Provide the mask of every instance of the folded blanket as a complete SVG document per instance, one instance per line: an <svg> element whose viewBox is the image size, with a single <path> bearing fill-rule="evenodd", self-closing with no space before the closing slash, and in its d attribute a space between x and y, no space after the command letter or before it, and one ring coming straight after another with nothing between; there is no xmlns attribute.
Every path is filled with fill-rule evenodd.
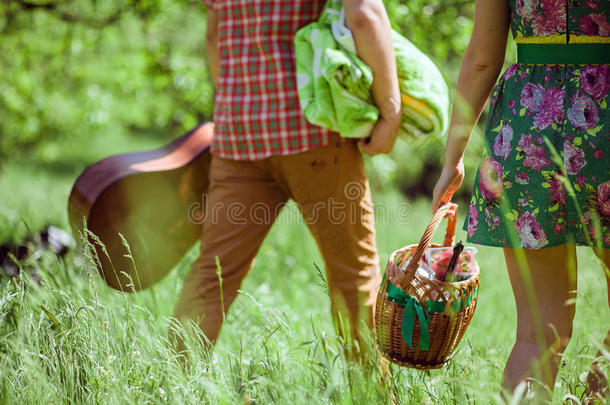
<svg viewBox="0 0 610 405"><path fill-rule="evenodd" d="M346 25L341 0L329 0L318 21L305 26L296 33L295 40L297 83L301 108L309 122L339 132L342 137L359 138L368 136L379 116L379 111L372 98L371 88L373 77L371 69L357 56L353 37ZM404 37L393 30L392 35L402 102L401 135L409 137L424 135L443 135L447 129L449 103L447 86L441 73L431 60Z"/></svg>

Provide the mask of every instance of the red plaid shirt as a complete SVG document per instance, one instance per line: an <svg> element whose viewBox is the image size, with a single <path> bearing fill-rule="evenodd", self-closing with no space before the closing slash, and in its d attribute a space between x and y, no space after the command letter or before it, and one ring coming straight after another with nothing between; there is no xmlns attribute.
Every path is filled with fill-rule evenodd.
<svg viewBox="0 0 610 405"><path fill-rule="evenodd" d="M293 38L297 30L318 18L326 0L204 0L205 4L217 12L219 17L218 36L220 67L215 99L214 124L214 135L211 149L212 153L222 157L237 160L258 160L274 155L284 155L293 154L339 141L338 134L309 123L301 111L297 92Z"/></svg>

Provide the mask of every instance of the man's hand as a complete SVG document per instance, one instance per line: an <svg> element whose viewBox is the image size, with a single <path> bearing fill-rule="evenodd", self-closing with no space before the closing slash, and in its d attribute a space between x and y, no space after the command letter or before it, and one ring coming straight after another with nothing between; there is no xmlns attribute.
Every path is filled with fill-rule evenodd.
<svg viewBox="0 0 610 405"><path fill-rule="evenodd" d="M380 113L380 117L374 127L369 137L358 141L361 151L372 156L384 153L389 153L392 149L399 132L402 117L401 110L401 104L398 98L388 97L379 107Z"/></svg>
<svg viewBox="0 0 610 405"><path fill-rule="evenodd" d="M371 133L370 137L361 139L359 142L359 146L362 152L372 156L379 154L384 154L389 153L392 149L395 141L397 137L400 126L400 117L389 120L383 117L381 117L375 125Z"/></svg>
<svg viewBox="0 0 610 405"><path fill-rule="evenodd" d="M389 152L393 147L400 125L401 104L395 57L392 41L391 26L382 0L343 0L347 26L351 30L356 47L357 55L371 68L373 75L373 81L371 89L374 101L380 109L380 117L367 139L359 142L362 152L372 155Z"/></svg>

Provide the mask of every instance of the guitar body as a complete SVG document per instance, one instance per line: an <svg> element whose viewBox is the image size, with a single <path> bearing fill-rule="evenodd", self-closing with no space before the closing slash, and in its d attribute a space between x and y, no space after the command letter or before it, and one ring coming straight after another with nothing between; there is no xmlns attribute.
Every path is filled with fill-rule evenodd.
<svg viewBox="0 0 610 405"><path fill-rule="evenodd" d="M69 197L68 210L70 223L75 236L79 241L85 220L89 232L87 237L90 244L94 246L99 260L98 269L108 285L122 291L141 290L163 279L200 237L202 223L205 213L205 196L207 192L210 157L209 149L213 133L213 125L207 122L162 148L146 152L122 154L108 157L90 166L78 177Z"/></svg>

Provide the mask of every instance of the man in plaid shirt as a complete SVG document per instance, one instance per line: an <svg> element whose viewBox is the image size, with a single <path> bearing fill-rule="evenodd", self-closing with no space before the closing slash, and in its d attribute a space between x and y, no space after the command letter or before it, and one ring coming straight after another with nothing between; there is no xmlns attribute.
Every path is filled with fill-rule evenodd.
<svg viewBox="0 0 610 405"><path fill-rule="evenodd" d="M216 257L220 261L224 310L229 308L262 242L280 210L290 198L295 200L318 245L325 262L333 313L349 320L350 333L357 341L363 325L371 326L374 301L380 278L374 226L373 207L361 151L371 155L390 152L395 141L400 123L400 97L389 21L381 0L343 0L347 25L351 29L359 56L371 67L374 75L373 96L381 112L381 117L368 138L359 142L342 139L335 133L308 123L300 109L297 92L293 38L298 29L318 18L326 0L204 0L208 7L206 39L210 71L216 87L212 157L207 205L208 219L203 226L200 255L185 280L175 315L180 321L195 320L211 343L216 340L223 320L220 285L217 273Z"/></svg>

